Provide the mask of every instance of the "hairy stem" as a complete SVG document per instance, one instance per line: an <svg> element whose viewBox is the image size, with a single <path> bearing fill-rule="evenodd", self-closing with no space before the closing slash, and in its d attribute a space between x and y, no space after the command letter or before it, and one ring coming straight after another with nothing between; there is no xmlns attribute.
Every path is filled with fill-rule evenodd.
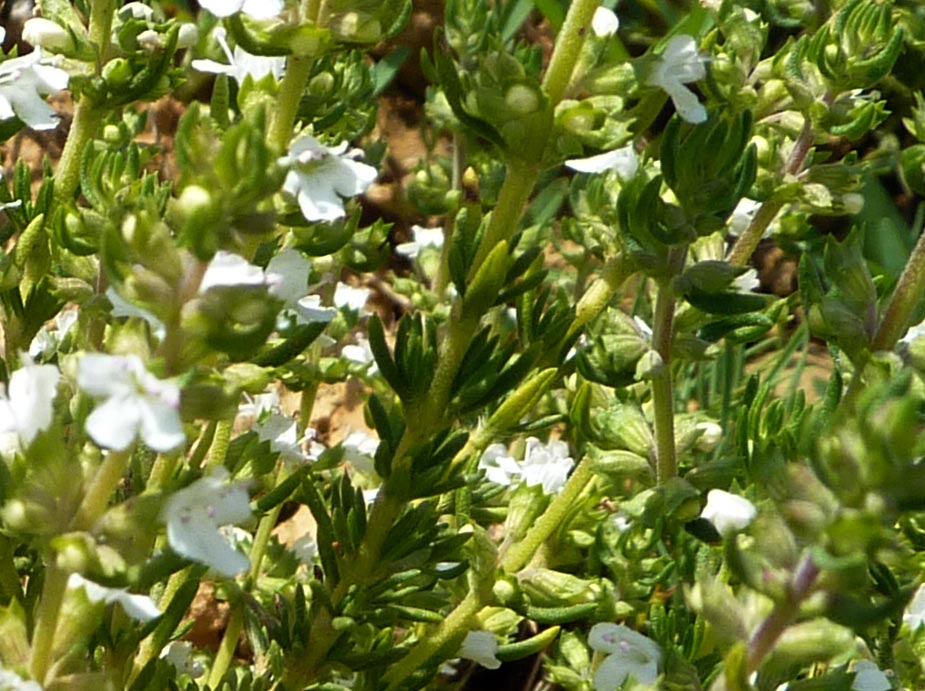
<svg viewBox="0 0 925 691"><path fill-rule="evenodd" d="M287 61L286 72L280 83L276 109L273 114L268 133L268 143L276 151L282 153L288 148L289 141L292 136L298 112L298 108L311 70L312 61L311 57L294 55L289 57Z"/></svg>
<svg viewBox="0 0 925 691"><path fill-rule="evenodd" d="M127 451L109 451L97 470L71 523L70 529L80 531L89 530L103 514L108 506L109 500L123 477L131 454L131 446Z"/></svg>
<svg viewBox="0 0 925 691"><path fill-rule="evenodd" d="M565 94L580 58L586 35L593 16L601 0L572 0L562 28L557 38L555 49L543 81L543 87L553 104L557 104Z"/></svg>
<svg viewBox="0 0 925 691"><path fill-rule="evenodd" d="M788 597L783 601L778 603L756 630L748 643L747 650L746 675L756 671L764 659L771 651L779 638L796 617L801 603L811 594L820 571L809 555L804 555L794 574Z"/></svg>
<svg viewBox="0 0 925 691"><path fill-rule="evenodd" d="M69 576L68 572L51 563L46 569L44 580L31 647L30 674L43 687L47 685L47 678L52 662L53 643Z"/></svg>

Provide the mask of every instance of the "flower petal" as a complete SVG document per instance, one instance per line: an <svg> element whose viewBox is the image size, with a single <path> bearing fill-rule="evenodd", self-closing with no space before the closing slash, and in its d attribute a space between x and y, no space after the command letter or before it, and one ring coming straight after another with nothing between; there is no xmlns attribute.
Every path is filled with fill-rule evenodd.
<svg viewBox="0 0 925 691"><path fill-rule="evenodd" d="M100 405L96 407L86 420L86 430L91 439L98 445L105 448L121 451L127 449L135 439L141 418L141 414L135 401L129 397L113 396Z"/></svg>

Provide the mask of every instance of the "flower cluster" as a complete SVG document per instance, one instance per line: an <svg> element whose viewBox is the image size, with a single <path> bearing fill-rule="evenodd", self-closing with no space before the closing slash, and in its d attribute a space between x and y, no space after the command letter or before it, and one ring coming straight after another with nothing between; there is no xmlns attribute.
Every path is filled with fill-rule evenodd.
<svg viewBox="0 0 925 691"><path fill-rule="evenodd" d="M500 444L492 444L483 453L479 462L479 469L484 471L488 480L504 486L515 485L522 482L528 486L541 486L545 494L555 494L562 489L574 464L566 443L561 441L551 441L544 445L538 438L530 437L526 441L523 459L519 461L510 456L506 447Z"/></svg>

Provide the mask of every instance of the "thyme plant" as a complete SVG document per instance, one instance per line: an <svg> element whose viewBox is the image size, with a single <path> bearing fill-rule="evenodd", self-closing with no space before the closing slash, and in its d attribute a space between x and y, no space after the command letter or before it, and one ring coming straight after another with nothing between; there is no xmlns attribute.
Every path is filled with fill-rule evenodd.
<svg viewBox="0 0 925 691"><path fill-rule="evenodd" d="M201 0L195 3L41 0L33 17L4 27L0 74L0 134L6 163L0 194L0 689L400 690L454 688L534 665L516 684L531 689L543 680L571 691L642 689L881 691L925 686L925 386L924 316L925 6L914 0L751 1L473 0ZM417 102L423 154L400 181L377 106L417 69L427 82ZM328 430L319 400L358 391L365 412L352 430ZM393 209L374 203L374 191L391 181L399 196ZM433 23L422 50L406 27ZM41 149L41 165L15 159L25 145ZM771 254L786 267L774 277L758 260Z"/></svg>

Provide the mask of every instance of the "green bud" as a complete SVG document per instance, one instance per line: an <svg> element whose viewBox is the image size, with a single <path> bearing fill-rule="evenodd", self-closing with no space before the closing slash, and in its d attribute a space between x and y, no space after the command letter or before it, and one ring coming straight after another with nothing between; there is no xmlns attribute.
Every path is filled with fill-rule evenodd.
<svg viewBox="0 0 925 691"><path fill-rule="evenodd" d="M382 36L382 26L378 20L366 14L353 11L332 17L328 25L334 37L338 40L350 43L376 43Z"/></svg>
<svg viewBox="0 0 925 691"><path fill-rule="evenodd" d="M514 84L507 91L505 95L505 102L511 113L518 117L530 114L539 109L541 105L541 96L536 89L524 84Z"/></svg>
<svg viewBox="0 0 925 691"><path fill-rule="evenodd" d="M620 478L642 478L651 479L653 475L653 469L648 459L630 451L616 449L603 451L594 446L589 445L587 449L593 470L597 473L604 474Z"/></svg>
<svg viewBox="0 0 925 691"><path fill-rule="evenodd" d="M515 392L507 398L491 417L486 425L486 429L495 432L505 431L518 424L523 417L533 408L541 397L545 394L548 387L558 374L557 368L548 368L534 373L521 383Z"/></svg>
<svg viewBox="0 0 925 691"><path fill-rule="evenodd" d="M309 93L314 96L325 96L331 93L335 85L335 80L333 75L327 71L314 76L310 81L307 88Z"/></svg>
<svg viewBox="0 0 925 691"><path fill-rule="evenodd" d="M104 65L102 72L102 77L109 91L114 92L124 91L128 86L133 76L133 71L130 62L123 58L115 58Z"/></svg>

